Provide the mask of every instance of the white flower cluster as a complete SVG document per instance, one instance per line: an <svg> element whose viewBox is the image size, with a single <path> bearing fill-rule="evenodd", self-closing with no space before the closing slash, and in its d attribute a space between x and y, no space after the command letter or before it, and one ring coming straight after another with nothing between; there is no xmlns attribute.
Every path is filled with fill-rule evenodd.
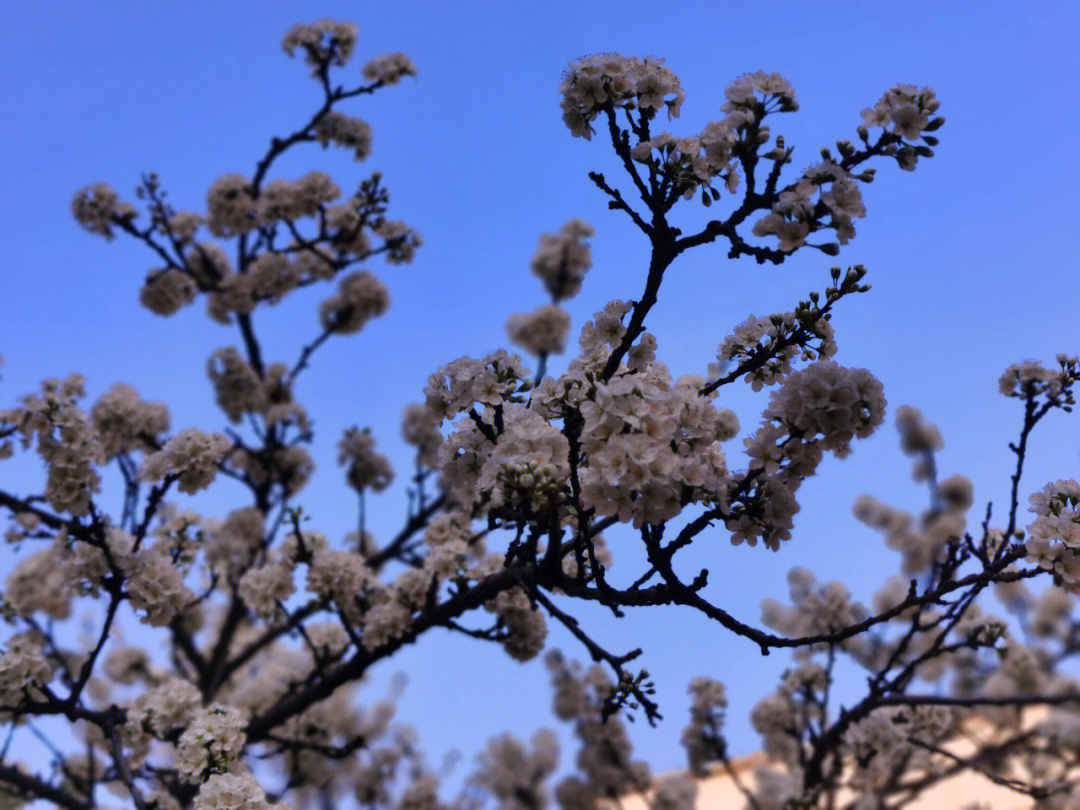
<svg viewBox="0 0 1080 810"><path fill-rule="evenodd" d="M470 410L478 403L492 407L505 401L518 401L521 394L530 388L529 375L523 365L519 356L509 354L503 350L498 350L479 360L463 357L449 363L430 376L425 391L427 409L442 420L454 418L457 414Z"/></svg>
<svg viewBox="0 0 1080 810"><path fill-rule="evenodd" d="M207 363L207 373L214 387L217 404L233 423L238 423L246 413L261 413L267 406L267 393L264 381L233 346L214 351Z"/></svg>
<svg viewBox="0 0 1080 810"><path fill-rule="evenodd" d="M353 150L355 160L362 161L370 155L372 147L372 129L364 120L348 116L336 110L330 110L320 117L313 127L314 138L325 148L331 143Z"/></svg>
<svg viewBox="0 0 1080 810"><path fill-rule="evenodd" d="M439 779L435 774L421 772L414 768L410 781L402 792L397 807L401 810L444 810L447 806L440 799L438 794L439 786Z"/></svg>
<svg viewBox="0 0 1080 810"><path fill-rule="evenodd" d="M200 536L204 550L206 564L214 573L225 576L229 582L235 582L242 572L249 567L258 549L262 546L265 530L265 517L256 507L247 507L230 512L224 521L206 521Z"/></svg>
<svg viewBox="0 0 1080 810"><path fill-rule="evenodd" d="M912 477L917 481L926 480L930 473L928 455L944 447L944 440L938 428L926 420L921 412L914 407L905 405L898 408L896 412L896 425L901 437L901 446L904 453L915 458Z"/></svg>
<svg viewBox="0 0 1080 810"><path fill-rule="evenodd" d="M209 774L229 772L231 766L240 759L246 740L243 730L245 722L239 711L231 707L215 703L196 714L177 742L175 764L182 778L190 782L202 782Z"/></svg>
<svg viewBox="0 0 1080 810"><path fill-rule="evenodd" d="M351 22L322 19L310 24L296 24L287 31L282 42L282 47L291 57L297 47L304 49L305 60L312 69L313 76L318 76L322 70L331 64L341 66L345 65L351 56L357 40L357 27Z"/></svg>
<svg viewBox="0 0 1080 810"><path fill-rule="evenodd" d="M493 449L491 440L483 434L473 421L463 420L458 427L440 446L438 453L438 467L442 483L463 506L471 507L480 499L481 494L477 488L477 484L480 472Z"/></svg>
<svg viewBox="0 0 1080 810"><path fill-rule="evenodd" d="M570 326L570 314L556 304L579 293L585 274L591 266L590 246L584 240L593 235L594 231L588 224L578 219L571 219L555 234L541 234L539 245L531 263L533 274L541 278L554 303L540 307L532 312L515 314L508 319L506 329L511 342L541 358L541 368L546 357L564 352Z"/></svg>
<svg viewBox="0 0 1080 810"><path fill-rule="evenodd" d="M146 651L137 647L118 646L114 645L105 656L103 664L106 675L118 684L129 685L135 683L137 679L150 673L150 664L149 657Z"/></svg>
<svg viewBox="0 0 1080 810"><path fill-rule="evenodd" d="M698 790L697 781L689 774L676 774L661 779L649 798L649 810L695 810Z"/></svg>
<svg viewBox="0 0 1080 810"><path fill-rule="evenodd" d="M774 112L788 112L798 108L794 91L786 79L775 73L756 72L742 76L726 88L727 102L723 105L724 119L709 123L699 135L681 138L666 133L638 142L631 151L632 158L662 173L671 183L676 192L690 199L699 186L709 188L711 192L702 194L702 202L707 206L720 197L711 180L719 176L728 192L735 193L739 183L739 173L732 161L734 149L741 138L752 136L754 140L750 145L755 149L769 139L769 129L761 123L765 115ZM786 160L789 154L780 146L769 156L775 160Z"/></svg>
<svg viewBox="0 0 1080 810"><path fill-rule="evenodd" d="M22 398L20 407L9 410L0 410L0 425L8 425L21 436L24 449L29 446L36 436L38 453L47 465L48 473L45 496L51 507L59 512L67 512L75 516L85 515L89 509L91 495L100 489L100 477L95 468L106 460L103 446L89 416L75 404L84 394L84 380L81 375L73 374L63 380L49 379L43 382L41 396L29 395Z"/></svg>
<svg viewBox="0 0 1080 810"><path fill-rule="evenodd" d="M279 487L289 497L300 491L310 478L314 470L314 462L306 449L298 443L274 447L268 452L253 453L244 448L233 449L224 460L225 468L238 475L245 476L256 487L272 484Z"/></svg>
<svg viewBox="0 0 1080 810"><path fill-rule="evenodd" d="M120 221L130 222L136 215L134 207L120 200L114 190L106 183L97 183L79 190L72 201L72 212L77 222L89 232L101 235L110 240L113 238L113 225Z"/></svg>
<svg viewBox="0 0 1080 810"><path fill-rule="evenodd" d="M192 804L192 810L288 810L284 805L269 803L263 790L250 774L212 774L201 787Z"/></svg>
<svg viewBox="0 0 1080 810"><path fill-rule="evenodd" d="M807 167L795 184L781 193L768 214L754 224L752 231L757 236L775 235L779 241L779 251L790 252L805 244L805 238L812 231L822 228L834 229L840 244L847 244L855 234L852 218L865 217L866 211L860 191L852 175L835 163L827 161ZM822 209L830 215L827 222L822 221Z"/></svg>
<svg viewBox="0 0 1080 810"><path fill-rule="evenodd" d="M320 322L325 330L337 334L350 334L360 331L371 318L384 314L390 306L389 293L385 285L371 273L362 270L351 274L341 279L337 293L323 301L320 307Z"/></svg>
<svg viewBox="0 0 1080 810"><path fill-rule="evenodd" d="M12 520L4 535L5 542L13 545L19 543L29 535L37 531L41 525L41 520L36 513L28 511L15 511L12 516ZM0 445L0 450L4 449Z"/></svg>
<svg viewBox="0 0 1080 810"><path fill-rule="evenodd" d="M866 369L847 369L830 360L822 360L790 374L772 395L763 416L779 425L796 440L790 445L814 443L842 458L850 454L850 444L854 437L865 438L883 421L886 404L881 383ZM794 460L795 450L784 447L784 454Z"/></svg>
<svg viewBox="0 0 1080 810"><path fill-rule="evenodd" d="M949 544L956 542L963 538L966 526L965 513L971 504L972 490L970 481L962 476L955 476L942 482L942 488L950 493L948 498L943 498L939 509L927 511L918 526L911 514L894 508L866 494L858 496L853 506L853 515L862 523L878 530L885 535L886 545L902 554L901 570L908 575L920 573L941 560Z"/></svg>
<svg viewBox="0 0 1080 810"><path fill-rule="evenodd" d="M164 626L169 624L184 607L194 602L196 597L184 584L182 573L167 556L156 548L144 548L121 560L120 564L127 578L126 593L133 608L145 612L145 621L153 626Z"/></svg>
<svg viewBox="0 0 1080 810"><path fill-rule="evenodd" d="M823 667L814 662L804 662L786 674L778 689L757 703L751 713L751 721L754 728L761 736L765 753L779 760L790 769L797 769L803 760L803 737L808 726L821 723L824 719L825 701L821 698L829 684L829 676Z"/></svg>
<svg viewBox="0 0 1080 810"><path fill-rule="evenodd" d="M139 292L139 300L142 305L157 315L170 316L194 301L198 291L197 284L192 277L178 268L170 267L151 272Z"/></svg>
<svg viewBox="0 0 1080 810"><path fill-rule="evenodd" d="M794 516L800 509L794 493L801 482L801 478L789 476L783 471L755 477L750 495L744 499L745 507L734 511L725 519L725 526L731 533L731 541L734 546L744 542L755 547L759 538L765 547L777 551L781 542L791 539ZM758 465L764 464L766 469L780 459L783 453L774 443L779 437L779 428L762 428L754 438L767 440L750 447L751 456ZM799 462L815 461L820 458L820 450L814 454L815 445L806 445ZM761 466L750 470L756 475Z"/></svg>
<svg viewBox="0 0 1080 810"><path fill-rule="evenodd" d="M279 614L279 604L287 600L294 592L293 570L284 559L274 558L258 567L250 568L242 575L239 581L238 593L244 604L258 616L271 619Z"/></svg>
<svg viewBox="0 0 1080 810"><path fill-rule="evenodd" d="M549 799L546 781L557 767L559 750L557 738L554 732L544 729L532 736L530 747L507 733L489 741L479 758L479 768L473 782L497 801L500 810L541 810L548 805Z"/></svg>
<svg viewBox="0 0 1080 810"><path fill-rule="evenodd" d="M1067 591L1057 588L1047 588L1035 598L1025 593L1024 606L1030 609L1029 627L1032 635L1038 638L1066 638L1070 630L1072 612L1077 602L1076 597Z"/></svg>
<svg viewBox="0 0 1080 810"><path fill-rule="evenodd" d="M184 256L187 271L203 290L216 288L221 280L232 275L232 266L229 258L220 246L212 242L199 242L189 247Z"/></svg>
<svg viewBox="0 0 1080 810"><path fill-rule="evenodd" d="M258 208L249 179L241 174L232 173L220 176L210 187L207 193L207 227L215 236L226 237L243 234L253 229L258 223Z"/></svg>
<svg viewBox="0 0 1080 810"><path fill-rule="evenodd" d="M415 65L406 54L398 52L396 53L386 54L375 57L365 64L362 72L364 77L370 81L377 82L383 85L393 85L399 83L404 76L416 76L417 72Z"/></svg>
<svg viewBox="0 0 1080 810"><path fill-rule="evenodd" d="M854 771L850 782L856 789L870 792L887 784L899 769L921 773L929 764L928 746L938 747L956 728L956 720L951 709L944 706L918 706L916 707L885 707L876 709L848 729L844 736L845 749L850 753Z"/></svg>
<svg viewBox="0 0 1080 810"><path fill-rule="evenodd" d="M33 686L46 686L52 678L52 668L42 652L40 645L25 636L15 636L8 640L6 648L0 657L0 707L12 707L18 705Z"/></svg>
<svg viewBox="0 0 1080 810"><path fill-rule="evenodd" d="M1041 652L1007 637L1009 653L999 659L999 664L982 684L980 692L989 697L1010 697L1020 695L1051 694L1053 689L1066 685L1070 679L1054 674L1049 674L1040 662ZM987 716L1002 724L1015 725L1019 719L1019 706L1001 706L998 711L986 711Z"/></svg>
<svg viewBox="0 0 1080 810"><path fill-rule="evenodd" d="M278 179L269 183L256 195L250 180L243 175L233 173L224 175L215 180L207 194L207 226L215 236L226 237L244 234L257 227L269 226L282 221L291 221L316 214L328 203L341 196L340 188L324 172L312 171L296 181Z"/></svg>
<svg viewBox="0 0 1080 810"><path fill-rule="evenodd" d="M232 314L246 315L252 312L257 304L254 291L255 276L249 273L237 273L229 272L218 281L215 289L207 298L207 312L210 317L223 325L232 324Z"/></svg>
<svg viewBox="0 0 1080 810"><path fill-rule="evenodd" d="M853 600L848 589L843 583L836 581L820 584L808 569L797 567L790 570L787 577L791 606L785 606L769 597L761 602L762 623L791 638L831 633L865 620L870 615L865 606ZM797 651L796 656L807 657L807 649Z"/></svg>
<svg viewBox="0 0 1080 810"><path fill-rule="evenodd" d="M104 393L93 406L90 413L94 428L98 435L106 460L137 450L151 452L158 444L158 437L169 429L168 409L164 403L150 403L141 400L136 390L130 386L117 383Z"/></svg>
<svg viewBox="0 0 1080 810"><path fill-rule="evenodd" d="M509 403L503 407L503 432L498 436L493 448L482 451L486 455L476 480L477 490L491 494L491 507L529 514L541 513L556 504L569 476L569 445L565 436L534 411Z"/></svg>
<svg viewBox="0 0 1080 810"><path fill-rule="evenodd" d="M544 659L551 674L555 693L553 710L560 719L574 722L574 734L583 742L575 761L582 775L567 776L556 787L556 797L563 810L588 810L597 806L597 800L606 799L614 800L631 792L643 792L650 783L650 770L646 762L632 760L633 748L625 725L618 713L606 717L603 712L604 702L612 693L614 686L601 666L595 664L582 674L579 665L567 662L558 651L551 651Z"/></svg>
<svg viewBox="0 0 1080 810"><path fill-rule="evenodd" d="M258 223L262 225L271 225L278 222L295 220L315 215L328 203L341 197L341 190L328 175L320 171L312 171L295 181L277 179L267 184L260 191L257 201Z"/></svg>
<svg viewBox="0 0 1080 810"><path fill-rule="evenodd" d="M368 429L360 430L354 427L347 430L338 444L338 464L348 468L346 476L348 485L359 492L369 488L376 492L384 490L393 480L394 472L389 460L381 454L375 451L375 441Z"/></svg>
<svg viewBox="0 0 1080 810"><path fill-rule="evenodd" d="M357 230L351 231L346 235L339 233L327 234L334 251L325 245L313 242L299 243L292 244L293 260L305 281L329 280L342 268L344 255L356 247L358 255L367 256L371 249L362 230L357 224ZM331 221L329 212L339 210L345 206L332 206L327 209L327 222Z"/></svg>
<svg viewBox="0 0 1080 810"><path fill-rule="evenodd" d="M495 614L506 632L501 639L504 648L509 655L516 660L524 662L532 659L543 650L547 635L547 628L543 613L536 609L524 591L517 588L509 591L502 591L493 599L485 603L485 609Z"/></svg>
<svg viewBox="0 0 1080 810"><path fill-rule="evenodd" d="M139 469L139 478L144 481L160 481L168 476L176 476L179 490L188 493L194 493L209 486L215 477L219 464L231 446L230 440L222 434L207 434L195 428L188 428L170 439L160 451L147 455Z"/></svg>
<svg viewBox="0 0 1080 810"><path fill-rule="evenodd" d="M810 317L812 313L806 310L806 316L790 312L764 317L750 316L742 323L718 346L717 357L721 363L734 361L740 364L747 362L757 366L748 369L744 379L756 391L780 381L792 372L791 364L795 359L811 360L831 357L837 351L832 324L824 317Z"/></svg>
<svg viewBox="0 0 1080 810"><path fill-rule="evenodd" d="M451 543L468 540L471 534L469 518L466 512L458 510L438 512L429 522L424 531L424 544L431 549L435 549Z"/></svg>
<svg viewBox="0 0 1080 810"><path fill-rule="evenodd" d="M1056 707L1051 709L1046 719L1039 724L1038 729L1040 733L1047 736L1056 750L1066 749L1075 752L1080 750L1080 715L1070 708Z"/></svg>
<svg viewBox="0 0 1080 810"><path fill-rule="evenodd" d="M1029 511L1038 516L1027 528L1028 536L1026 544L1028 558L1061 577L1071 590L1080 590L1080 486L1075 479L1067 479L1048 484L1040 491L1031 495Z"/></svg>
<svg viewBox="0 0 1080 810"><path fill-rule="evenodd" d="M325 227L331 244L341 257L351 254L360 259L366 258L371 252L370 240L364 228L367 223L366 217L361 213L367 203L361 195L354 195L346 200L343 204L328 206L325 211ZM332 259L325 257L322 250L310 245L295 258L298 263L304 262L311 265L306 272L313 278L327 278L333 275L334 267Z"/></svg>
<svg viewBox="0 0 1080 810"><path fill-rule="evenodd" d="M601 111L617 107L640 111L643 116L651 117L662 108L666 108L669 118L678 117L684 96L678 77L658 59L630 57L610 53L590 56L570 62L561 84L563 119L574 136L589 139L593 133L592 122Z"/></svg>
<svg viewBox="0 0 1080 810"><path fill-rule="evenodd" d="M570 314L555 304L547 304L529 313L512 315L507 323L506 328L510 342L535 355L546 355L559 354L564 351L570 327Z"/></svg>
<svg viewBox="0 0 1080 810"><path fill-rule="evenodd" d="M789 770L762 765L754 769L752 795L753 803L749 805L752 810L789 810L801 800L803 778L801 769L793 768ZM876 807L865 808L857 804L851 810L880 810Z"/></svg>
<svg viewBox="0 0 1080 810"><path fill-rule="evenodd" d="M781 112L796 111L798 107L795 91L789 82L781 75L775 72L769 73L758 71L742 75L725 88L725 95L728 100L723 107L724 111L729 113L739 110L753 107L759 92L762 97L759 102L766 106L771 102Z"/></svg>
<svg viewBox="0 0 1080 810"><path fill-rule="evenodd" d="M138 696L127 704L127 721L124 733L139 737L149 733L158 738L164 738L177 730L185 728L201 708L201 695L197 687L188 680L171 675Z"/></svg>
<svg viewBox="0 0 1080 810"><path fill-rule="evenodd" d="M197 231L204 223L203 216L194 212L179 211L172 214L165 219L165 226L167 230L176 241L181 244L187 244L192 242Z"/></svg>
<svg viewBox="0 0 1080 810"><path fill-rule="evenodd" d="M339 622L320 622L320 623L309 626L306 631L315 655L325 660L334 660L342 656L351 643L347 631Z"/></svg>
<svg viewBox="0 0 1080 810"><path fill-rule="evenodd" d="M557 233L545 233L541 235L537 249L531 260L531 271L541 279L554 301L569 299L579 292L585 275L592 265L591 247L585 240L595 235L594 229L587 222L574 218L564 224Z"/></svg>
<svg viewBox="0 0 1080 810"><path fill-rule="evenodd" d="M309 564L306 580L307 589L317 595L333 601L350 621L359 621L361 614L357 606L357 598L374 579L374 575L359 554L349 551L318 548L317 542Z"/></svg>
<svg viewBox="0 0 1080 810"><path fill-rule="evenodd" d="M827 449L842 457L850 452L850 442L854 436L865 437L883 420L885 403L880 382L863 369L844 369L831 361L820 361L787 377L780 388L771 395L769 405L763 414L766 420L754 434L743 441L750 460L749 470L757 476L744 508L725 518L725 524L732 533L732 543L745 541L754 546L760 536L767 547L777 550L780 541L790 539L794 514L800 509L794 494L804 479L813 473Z"/></svg>
<svg viewBox="0 0 1080 810"><path fill-rule="evenodd" d="M410 629L414 613L425 608L429 599L437 591L439 580L435 568L445 568L445 558L438 554L424 560L423 567L408 569L388 585L374 578L369 581L362 597L366 604L362 620L362 643L366 649L373 650L404 635ZM459 565L451 565L450 568L457 569Z"/></svg>
<svg viewBox="0 0 1080 810"><path fill-rule="evenodd" d="M121 527L111 526L105 529L104 543L77 540L63 546L57 545L58 553L57 564L67 571L69 577L80 593L97 596L110 574L118 569L125 577L133 572L136 565L133 555L135 547L135 538ZM142 553L150 553L145 548Z"/></svg>
<svg viewBox="0 0 1080 810"><path fill-rule="evenodd" d="M680 512L686 489L692 500L721 503L726 499L727 469L721 442L731 439L737 420L713 406L709 396L700 394L695 380L681 380L673 385L665 366L657 363L647 365L637 374L623 374L595 386L580 407L584 423L581 433L582 450L588 456L581 474L582 503L603 515L614 516L637 527L670 519Z"/></svg>
<svg viewBox="0 0 1080 810"><path fill-rule="evenodd" d="M874 106L862 111L862 117L865 124L872 127L880 127L906 140L914 140L927 130L932 116L940 108L940 103L932 89L928 87L919 88L909 84L897 84L888 90Z"/></svg>
<svg viewBox="0 0 1080 810"><path fill-rule="evenodd" d="M410 625L413 611L412 606L404 604L396 598L398 593L393 589L376 589L373 593L373 602L363 614L362 625L362 638L364 649L374 650L403 635Z"/></svg>
<svg viewBox="0 0 1080 810"><path fill-rule="evenodd" d="M710 678L698 677L690 682L688 690L692 698L690 710L690 722L684 729L681 736L681 743L686 750L689 768L692 773L698 776L704 775L706 763L725 753L725 743L722 735L728 701L723 684Z"/></svg>
<svg viewBox="0 0 1080 810"><path fill-rule="evenodd" d="M1059 365L1059 370L1047 369L1035 360L1028 360L1010 365L999 380L999 391L1005 396L1023 398L1041 395L1053 399L1070 394L1072 387L1080 378L1080 357L1060 354L1056 357Z"/></svg>
<svg viewBox="0 0 1080 810"><path fill-rule="evenodd" d="M28 617L39 611L54 619L65 619L70 615L71 605L75 592L69 569L66 565L66 546L64 537L60 536L46 547L22 559L7 577L3 596L17 615Z"/></svg>
<svg viewBox="0 0 1080 810"><path fill-rule="evenodd" d="M207 245L200 245L198 251L189 252L190 273L195 277L206 276L203 282L208 292L207 311L211 318L225 325L231 324L231 314L249 314L263 300L275 305L301 283L332 278L341 265L329 256L325 256L316 245L292 249L292 259L283 253L270 251L259 255L249 262L245 273L232 273L222 254L206 251Z"/></svg>
<svg viewBox="0 0 1080 810"><path fill-rule="evenodd" d="M666 132L639 143L631 149L631 157L637 162L643 163L660 172L672 182L674 188L681 193L685 199L690 199L699 185L709 185L711 178L726 169L725 185L731 193L737 188L738 174L730 167L727 131L715 125L701 137L678 138ZM706 202L712 198L705 197Z"/></svg>
<svg viewBox="0 0 1080 810"><path fill-rule="evenodd" d="M438 450L443 440L439 428L439 418L430 411L424 404L413 404L405 408L402 419L402 437L406 443L417 448L418 457L421 464L429 468L438 465Z"/></svg>
<svg viewBox="0 0 1080 810"><path fill-rule="evenodd" d="M391 264L403 264L411 262L415 255L415 250L423 244L422 236L406 223L401 221L384 220L373 229L374 233L384 240L384 248L386 252L386 261Z"/></svg>
<svg viewBox="0 0 1080 810"><path fill-rule="evenodd" d="M764 116L773 112L785 112L797 109L794 90L781 75L758 72L742 76L726 88L727 102L723 105L724 119L709 123L699 135L681 138L665 133L639 142L631 151L632 158L662 173L672 184L675 191L690 199L699 186L710 188L709 193L702 193L702 202L707 206L720 197L711 180L719 176L728 192L735 193L739 183L739 172L732 159L736 144L744 137L752 136L754 149L769 139L769 129L760 122ZM786 161L788 153L780 145L770 158Z"/></svg>
<svg viewBox="0 0 1080 810"><path fill-rule="evenodd" d="M432 519L425 530L423 539L428 551L423 565L441 581L449 581L465 575L478 579L485 575L483 561L489 557L481 536L473 536L467 515L459 511L441 512ZM470 570L469 561L481 562Z"/></svg>
<svg viewBox="0 0 1080 810"><path fill-rule="evenodd" d="M584 357L583 361L587 365L590 359L599 360L601 365L606 361L606 354L602 357L597 356L606 348L615 348L620 344L626 332L622 320L632 308L632 302L617 300L608 302L600 312L594 313L593 318L584 325L579 336L579 346ZM647 337L649 333L644 333L642 339Z"/></svg>

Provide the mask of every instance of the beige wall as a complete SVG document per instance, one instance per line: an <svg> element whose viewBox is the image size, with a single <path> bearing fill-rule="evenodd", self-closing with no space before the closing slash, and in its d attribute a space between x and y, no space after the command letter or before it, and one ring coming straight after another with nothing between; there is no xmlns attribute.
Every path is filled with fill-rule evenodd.
<svg viewBox="0 0 1080 810"><path fill-rule="evenodd" d="M1030 810L1034 805L1033 800L1006 787L996 784L984 776L969 770L941 782L923 793L911 803L905 806L905 810L959 810L973 804L982 804L993 810ZM711 774L699 780L696 810L743 810L747 805L745 798L732 777L722 766L715 765ZM770 764L768 759L764 754L757 753L731 762L732 770L745 787L754 786L754 771L760 766ZM620 803L621 810L648 810L645 798L639 795L625 797ZM657 782L676 774L670 773L657 776ZM846 802L853 798L852 794L841 795L841 801ZM963 755L962 746L955 746L954 754Z"/></svg>

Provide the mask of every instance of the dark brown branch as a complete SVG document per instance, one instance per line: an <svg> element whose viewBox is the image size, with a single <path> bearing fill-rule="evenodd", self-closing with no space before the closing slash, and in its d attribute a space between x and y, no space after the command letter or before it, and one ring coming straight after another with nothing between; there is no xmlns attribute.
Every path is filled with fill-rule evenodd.
<svg viewBox="0 0 1080 810"><path fill-rule="evenodd" d="M17 766L12 766L0 764L0 784L9 787L14 795L31 799L41 799L49 801L55 805L70 810L89 810L92 806L89 800L83 799L52 785L38 777L20 770Z"/></svg>

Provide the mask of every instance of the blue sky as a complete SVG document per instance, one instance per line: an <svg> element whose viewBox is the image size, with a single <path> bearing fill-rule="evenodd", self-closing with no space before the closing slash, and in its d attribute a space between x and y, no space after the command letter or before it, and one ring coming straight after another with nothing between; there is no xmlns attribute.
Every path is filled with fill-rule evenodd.
<svg viewBox="0 0 1080 810"><path fill-rule="evenodd" d="M1075 97L1080 6L1069 2L912 4L755 2L575 3L555 2L11 3L0 31L2 238L1 401L9 403L48 376L84 372L91 399L119 380L171 406L174 428L222 426L203 369L207 355L238 338L205 318L200 304L165 321L137 307L137 290L153 258L133 242L107 243L80 230L68 214L73 192L90 181L108 181L129 200L141 170L157 171L177 208L201 208L208 184L225 172L249 172L270 140L305 121L319 99L305 67L280 51L280 36L294 22L334 16L360 24L355 71L371 56L400 49L414 58L420 77L343 108L373 125L375 150L366 165L311 147L280 162L274 176L295 177L314 167L330 172L346 190L377 167L392 193L391 217L409 221L426 239L412 266L370 265L392 290L392 310L356 337L331 341L317 356L298 393L317 423L318 473L303 502L330 537L347 531L355 517L333 460L333 446L345 426L370 425L381 445L406 469L398 428L401 408L419 399L428 374L443 362L503 346L506 317L544 303L543 290L527 269L538 236L576 215L595 225L594 266L571 309L575 332L605 301L639 295L647 266L647 244L586 180L592 168L619 182L618 168L602 139L574 140L560 120L557 87L566 60L599 51L662 56L681 79L687 100L671 132L691 135L719 114L724 86L744 71L777 70L794 84L802 109L772 122L795 148L794 171L816 160L818 148L854 135L860 112L897 81L935 87L946 119L937 156L909 174L883 163L864 195L869 213L836 263L867 265L873 292L842 305L835 318L840 363L869 368L883 381L891 409L886 427L802 488L794 538L779 554L730 545L722 535L704 536L693 563L711 568L711 596L743 618L756 621L760 598L785 596L784 576L792 565L808 565L823 579L842 578L864 599L895 567L895 556L850 517L850 504L861 491L915 510L925 503L898 448L891 410L902 403L919 406L946 436L939 468L973 477L977 503L1004 504L1020 408L996 394L996 379L1011 361L1080 351L1075 205L1080 169L1072 141L1080 123ZM374 674L375 688L397 669L410 673L401 717L416 724L433 759L456 747L469 759L489 736L507 729L526 736L548 721L550 694L542 664L519 665L473 643L433 636ZM680 610L612 619L588 612L601 639L617 649L643 646L667 720L660 728L634 727L639 753L661 771L683 764L677 740L686 718L685 684L694 675L711 674L729 685L733 750L757 747L746 716L786 664ZM649 325L673 373L701 373L724 337L748 315L783 311L826 282L829 260L809 251L776 268L729 260L718 245L682 256L669 273ZM1034 438L1025 491L1080 471L1080 421L1055 415ZM257 319L270 358L289 360L317 332L315 310L328 291L307 291ZM370 525L388 535L400 522L405 502L399 486L371 504ZM723 400L751 430L767 397L740 394ZM16 468L0 466L0 485L12 489ZM576 655L570 641L553 632L553 641Z"/></svg>

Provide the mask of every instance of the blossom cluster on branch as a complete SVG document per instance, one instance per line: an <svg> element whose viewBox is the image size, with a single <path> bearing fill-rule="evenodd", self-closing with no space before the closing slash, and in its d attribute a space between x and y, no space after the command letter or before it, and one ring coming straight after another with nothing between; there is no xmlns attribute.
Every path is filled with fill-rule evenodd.
<svg viewBox="0 0 1080 810"><path fill-rule="evenodd" d="M661 717L649 674L630 665L648 651L611 651L576 612L590 601L614 612L672 604L705 617L749 646L794 650L794 665L750 713L770 761L743 790L748 808L897 808L958 769L973 769L1055 810L1080 807L1080 681L1066 673L1080 651L1080 484L1062 478L1030 494L1031 523L1023 525L1021 480L1030 434L1051 412L1072 410L1080 360L1064 353L1050 369L1030 360L1007 368L999 389L1023 407L1005 513L972 520L973 486L963 475L937 476L942 434L913 407L896 409L902 451L916 459L912 477L929 489L929 507L915 516L865 494L853 512L900 554L899 572L863 605L846 585L794 568L787 603L765 599L759 626L735 617L713 598L707 569L688 576L680 552L712 534L778 551L794 534L799 492L828 452L842 459L886 420L884 386L870 371L839 366L831 313L840 302L868 291L865 267L831 267L826 285L782 313L747 317L719 341L716 364L675 376L645 325L669 268L685 252L722 239L731 257L778 265L804 247L832 256L851 241L876 159L910 170L937 144L938 102L931 89L897 84L864 114L856 135L789 178L792 153L770 117L799 109L794 90L778 73L748 73L726 87L721 118L689 137L653 132L659 112L678 119L685 91L662 60L603 54L571 62L561 84L563 121L585 140L605 130L628 187L590 173L610 209L628 217L649 245L647 280L634 299L609 300L580 329L576 351L558 374L546 365L568 345L572 318L559 304L582 292L597 229L577 218L542 236L530 267L551 301L507 322L508 337L537 363L504 350L447 361L403 413L401 435L416 452L400 531L375 537L364 518L396 475L370 427L349 427L336 446L359 524L341 539L311 529L303 500L316 424L297 397L296 381L329 338L355 334L391 307L387 286L365 265L380 255L392 266L412 261L423 240L409 225L387 218L389 195L376 171L348 195L325 172L271 179L278 157L302 143L342 147L362 161L373 151L371 127L338 107L417 73L402 53L375 58L360 70L367 83L347 89L336 78L357 48L353 24L325 20L290 28L283 49L302 55L323 95L313 116L293 133L275 139L250 173L226 173L211 184L203 212L173 210L157 175L145 174L137 191L144 213L99 182L78 192L71 210L85 230L109 239L121 233L143 244L155 258L138 300L164 317L204 297L209 318L235 331L238 343L215 350L205 365L225 426L173 430L168 409L120 383L87 406L83 378L50 379L0 414L0 459L35 449L45 468L43 485L0 486L0 506L19 559L3 583L0 712L12 741L34 735L38 718L66 724L67 738L47 746L51 767L12 759L20 744L0 749L0 800L9 807L40 799L71 810L90 810L110 796L141 810L256 810L346 805L391 810L601 808L629 793L646 794L651 810L690 810L698 788L687 774L656 780L634 755L624 716ZM579 748L571 771L560 774L555 734L493 738L459 797L446 798L411 729L394 722L393 697L374 701L360 689L369 670L435 628L501 647L516 661L533 660L544 650L555 625L594 663L589 669L549 650L556 717L570 724ZM691 717L682 737L692 775L730 762L723 726L730 708L723 684L711 674L690 681ZM292 361L266 359L256 322L299 288L335 284L312 318L313 335ZM224 515L200 514L182 497L214 486L221 476L235 480L245 495ZM770 391L756 426L744 432L726 397L738 383ZM690 234L669 223L671 209L697 198L715 215ZM863 671L867 689L838 699L835 683L845 665ZM985 728L970 757L948 749L976 720ZM102 475L114 466L122 483L118 509ZM64 630L89 609L89 637ZM1048 711L1033 725L1021 710L1035 705Z"/></svg>

